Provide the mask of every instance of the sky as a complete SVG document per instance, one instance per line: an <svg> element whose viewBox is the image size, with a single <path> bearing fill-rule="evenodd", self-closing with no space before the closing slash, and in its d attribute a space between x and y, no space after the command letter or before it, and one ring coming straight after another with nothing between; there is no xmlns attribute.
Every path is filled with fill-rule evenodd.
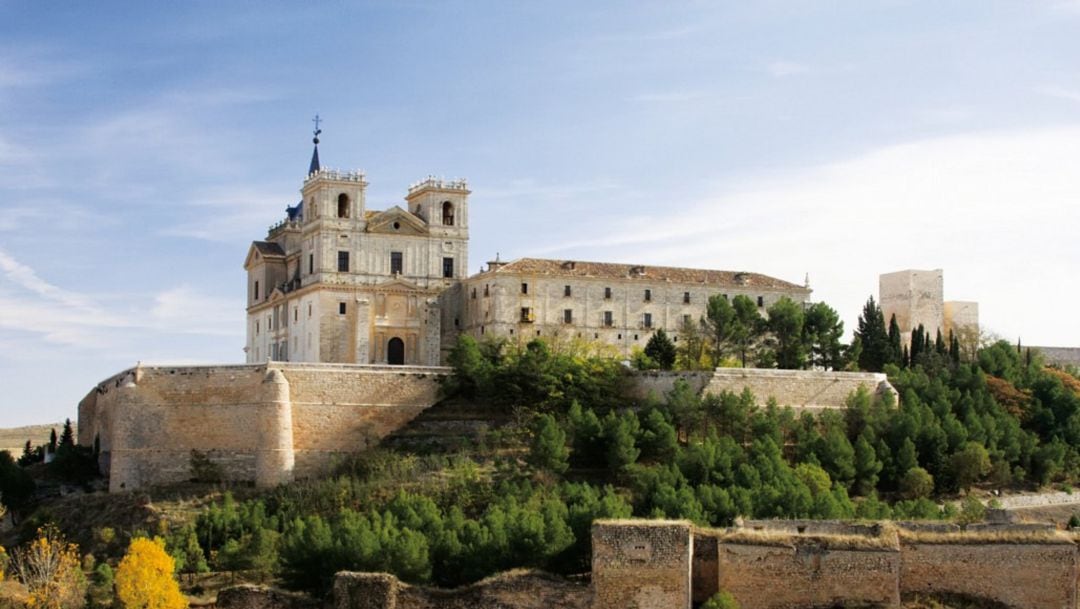
<svg viewBox="0 0 1080 609"><path fill-rule="evenodd" d="M527 256L754 271L801 283L808 274L815 299L839 310L849 332L882 272L944 268L946 300L978 300L984 330L1031 345L1080 346L1080 279L1080 0L969 1L546 2L315 2L39 3L0 1L0 427L76 419L78 402L97 382L136 363L242 363L245 253L298 197L311 153L312 116L322 116L322 166L367 171L369 210L401 204L408 185L429 175L470 180L470 272L497 254L504 260Z"/></svg>

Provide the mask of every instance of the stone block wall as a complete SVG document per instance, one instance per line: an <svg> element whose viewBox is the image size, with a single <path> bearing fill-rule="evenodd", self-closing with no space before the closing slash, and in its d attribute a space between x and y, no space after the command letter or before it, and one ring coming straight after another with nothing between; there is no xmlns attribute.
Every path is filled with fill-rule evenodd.
<svg viewBox="0 0 1080 609"><path fill-rule="evenodd" d="M449 372L443 368L282 363L264 365L165 367L137 367L110 378L89 393L79 405L80 443L91 445L99 437L103 453L99 464L110 477L110 490L117 491L188 480L191 449L202 451L222 467L227 478L269 486L326 472L339 456L360 450L397 429L437 401L439 380Z"/></svg>
<svg viewBox="0 0 1080 609"><path fill-rule="evenodd" d="M944 324L943 275L941 268L932 270L905 270L879 275L879 304L884 315L885 324L889 324L891 316L895 315L901 331L901 338L904 345L909 345L911 331L922 324L932 338Z"/></svg>
<svg viewBox="0 0 1080 609"><path fill-rule="evenodd" d="M704 390L708 393L719 394L723 392L741 393L745 389L749 389L755 396L759 405L765 405L771 397L780 405L810 411L845 407L847 398L861 386L872 394L881 395L889 393L896 397L896 392L882 373L726 368L715 369Z"/></svg>
<svg viewBox="0 0 1080 609"><path fill-rule="evenodd" d="M434 589L400 583L393 575L364 573L338 573L334 579L333 609L546 609L554 607L562 609L590 609L592 598L589 586L535 571L516 571L497 575L468 586L452 590Z"/></svg>
<svg viewBox="0 0 1080 609"><path fill-rule="evenodd" d="M898 547L880 544L838 543L824 536L787 536L763 535L759 540L750 535L721 537L718 547L718 588L731 593L744 609L785 609L803 607L824 607L853 605L898 606L900 601L899 577L901 562Z"/></svg>
<svg viewBox="0 0 1080 609"><path fill-rule="evenodd" d="M1077 605L1078 558L1076 544L1063 541L1055 543L1050 539L1043 543L995 542L988 539L980 543L941 543L906 541L902 542L900 584L903 595L945 593L960 594L991 599L1019 609L1075 609Z"/></svg>
<svg viewBox="0 0 1080 609"><path fill-rule="evenodd" d="M592 530L592 579L595 593L593 609L689 609L692 600L691 583L691 560L694 553L691 523L683 521L665 521L632 520L628 521L595 521Z"/></svg>

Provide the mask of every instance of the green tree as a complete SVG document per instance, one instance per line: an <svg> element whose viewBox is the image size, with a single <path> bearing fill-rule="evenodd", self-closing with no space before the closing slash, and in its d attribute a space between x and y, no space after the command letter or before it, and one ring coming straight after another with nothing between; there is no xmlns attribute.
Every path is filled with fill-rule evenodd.
<svg viewBox="0 0 1080 609"><path fill-rule="evenodd" d="M661 369L666 370L671 370L675 364L677 353L675 345L667 335L665 331L661 328L656 331L649 340L645 347L644 352L648 357L658 364Z"/></svg>
<svg viewBox="0 0 1080 609"><path fill-rule="evenodd" d="M73 451L75 447L75 441L73 425L69 417L63 425L62 432L56 449L58 454L67 454Z"/></svg>
<svg viewBox="0 0 1080 609"><path fill-rule="evenodd" d="M829 370L833 370L841 368L843 364L843 347L841 340L844 330L843 324L836 311L823 302L812 304L804 313L803 334L803 342L809 355L809 363L813 366Z"/></svg>
<svg viewBox="0 0 1080 609"><path fill-rule="evenodd" d="M882 371L885 364L890 361L890 343L882 311L875 301L872 295L866 303L858 320L858 325L855 334L859 341L861 346L858 362L859 368L863 370L878 372Z"/></svg>
<svg viewBox="0 0 1080 609"><path fill-rule="evenodd" d="M542 414L538 419L534 429L529 461L535 467L548 470L558 474L564 473L568 467L569 450L566 445L566 434L551 414Z"/></svg>
<svg viewBox="0 0 1080 609"><path fill-rule="evenodd" d="M868 496L876 489L879 473L883 470L883 465L865 434L859 436L854 446L854 457L855 479L852 489L855 495Z"/></svg>
<svg viewBox="0 0 1080 609"><path fill-rule="evenodd" d="M607 446L607 464L610 471L615 472L620 472L637 461L641 451L636 447L636 439L640 426L636 416L632 413L619 415L612 412L604 419L604 433Z"/></svg>
<svg viewBox="0 0 1080 609"><path fill-rule="evenodd" d="M912 467L902 474L899 483L899 490L904 497L910 500L915 500L925 498L930 496L934 489L934 480L930 473L920 467Z"/></svg>
<svg viewBox="0 0 1080 609"><path fill-rule="evenodd" d="M987 510L985 505L975 497L968 495L961 503L960 513L957 518L959 524L964 525L980 522L985 519Z"/></svg>
<svg viewBox="0 0 1080 609"><path fill-rule="evenodd" d="M888 338L889 344L888 363L892 363L900 365L907 365L902 353L902 343L901 332L895 314L891 314L888 329Z"/></svg>
<svg viewBox="0 0 1080 609"><path fill-rule="evenodd" d="M803 340L804 315L802 306L785 296L768 308L767 327L777 342L776 357L778 367L782 369L802 369L805 365L806 355Z"/></svg>
<svg viewBox="0 0 1080 609"><path fill-rule="evenodd" d="M991 459L985 447L976 442L969 441L964 444L962 448L950 457L950 471L957 486L961 489L966 491L976 482L991 471Z"/></svg>
<svg viewBox="0 0 1080 609"><path fill-rule="evenodd" d="M725 295L717 294L710 296L707 303L705 321L710 333L710 340L712 344L714 365L718 365L722 360L726 350L731 341L736 322L736 312Z"/></svg>
<svg viewBox="0 0 1080 609"><path fill-rule="evenodd" d="M752 354L755 346L762 333L763 321L756 305L749 297L741 294L735 296L732 300L732 304L735 314L730 333L731 341L739 355L742 366L746 367L749 358Z"/></svg>

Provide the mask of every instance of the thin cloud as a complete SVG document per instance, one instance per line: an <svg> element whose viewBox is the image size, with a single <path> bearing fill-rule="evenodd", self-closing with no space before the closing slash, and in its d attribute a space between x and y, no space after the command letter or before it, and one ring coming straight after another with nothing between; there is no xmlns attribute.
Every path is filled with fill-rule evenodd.
<svg viewBox="0 0 1080 609"><path fill-rule="evenodd" d="M1057 86L1048 86L1038 89L1038 92L1046 96L1070 101L1080 103L1080 90L1073 89ZM1080 6L1080 2L1077 2L1078 6ZM1080 12L1080 8L1078 8L1078 12Z"/></svg>
<svg viewBox="0 0 1080 609"><path fill-rule="evenodd" d="M850 329L866 297L877 292L877 275L906 268L945 268L946 299L979 300L985 325L1011 337L1020 334L1034 343L1080 343L1080 327L1064 327L1051 318L1029 315L1045 304L1047 286L1055 285L1054 298L1064 303L1080 299L1080 285L1060 280L1072 276L1080 261L1072 229L1080 223L1080 207L1075 202L1080 183L1073 160L1080 155L1080 125L1052 129L981 133L929 139L881 148L852 158L790 174L745 181L716 196L705 197L678 214L644 215L622 221L599 239L580 239L544 249L573 257L634 260L686 266L688 261L713 268L762 271L798 283L808 271L815 284L815 297L840 309Z"/></svg>

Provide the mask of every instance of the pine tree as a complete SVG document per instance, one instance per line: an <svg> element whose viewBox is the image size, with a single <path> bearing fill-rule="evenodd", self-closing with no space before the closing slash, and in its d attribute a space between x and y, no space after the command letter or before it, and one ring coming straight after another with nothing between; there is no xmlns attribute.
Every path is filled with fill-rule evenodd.
<svg viewBox="0 0 1080 609"><path fill-rule="evenodd" d="M858 321L858 327L855 334L861 344L861 350L858 361L859 368L866 371L880 372L889 360L889 339L882 311L872 296L868 300Z"/></svg>
<svg viewBox="0 0 1080 609"><path fill-rule="evenodd" d="M49 450L47 451L51 454L55 454L57 450L58 440L55 428L50 430Z"/></svg>
<svg viewBox="0 0 1080 609"><path fill-rule="evenodd" d="M549 470L558 474L565 472L568 467L569 450L566 445L566 435L553 416L548 413L540 416L536 426L531 447L529 461L536 468Z"/></svg>
<svg viewBox="0 0 1080 609"><path fill-rule="evenodd" d="M675 345L668 337L665 331L661 328L656 331L649 340L644 350L644 354L657 364L664 370L672 370L676 359L677 353Z"/></svg>
<svg viewBox="0 0 1080 609"><path fill-rule="evenodd" d="M59 441L57 451L60 454L65 455L71 453L74 449L75 443L73 427L71 420L68 417L65 421Z"/></svg>

